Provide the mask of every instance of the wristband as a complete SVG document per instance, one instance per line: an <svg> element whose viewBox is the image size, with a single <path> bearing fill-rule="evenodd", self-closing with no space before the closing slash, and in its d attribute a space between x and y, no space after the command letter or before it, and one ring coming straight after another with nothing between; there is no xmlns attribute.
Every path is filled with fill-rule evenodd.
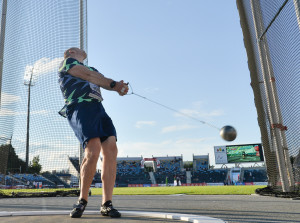
<svg viewBox="0 0 300 223"><path fill-rule="evenodd" d="M113 88L116 86L116 81L113 81L110 83L110 87Z"/></svg>

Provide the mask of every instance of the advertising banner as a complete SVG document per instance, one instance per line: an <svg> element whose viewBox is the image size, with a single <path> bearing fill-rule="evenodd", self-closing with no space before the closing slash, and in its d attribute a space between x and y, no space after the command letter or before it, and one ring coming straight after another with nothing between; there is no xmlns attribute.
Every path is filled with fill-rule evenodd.
<svg viewBox="0 0 300 223"><path fill-rule="evenodd" d="M268 185L268 182L254 182L254 185Z"/></svg>
<svg viewBox="0 0 300 223"><path fill-rule="evenodd" d="M218 164L241 163L254 162L254 163L259 162L263 162L264 160L262 146L261 144L244 144L242 145L234 145L218 146L214 146L215 158L215 163Z"/></svg>
<svg viewBox="0 0 300 223"><path fill-rule="evenodd" d="M224 183L207 183L207 186L224 186Z"/></svg>
<svg viewBox="0 0 300 223"><path fill-rule="evenodd" d="M215 163L218 164L226 164L228 163L227 158L226 146L216 146L214 147L215 157Z"/></svg>

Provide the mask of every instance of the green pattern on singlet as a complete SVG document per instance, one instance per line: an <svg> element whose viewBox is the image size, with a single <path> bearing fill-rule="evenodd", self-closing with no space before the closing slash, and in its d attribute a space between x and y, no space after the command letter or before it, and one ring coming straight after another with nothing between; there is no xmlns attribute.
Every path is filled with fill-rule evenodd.
<svg viewBox="0 0 300 223"><path fill-rule="evenodd" d="M59 82L62 93L65 101L65 105L63 109L58 113L65 117L66 117L66 108L71 105L78 103L87 102L91 102L94 100L102 101L103 99L101 94L100 87L88 81L72 75L67 72L73 67L78 65L83 66L87 68L92 71L98 72L100 76L100 74L97 69L85 65L77 60L73 58L67 58L60 64L59 71L58 76L59 74Z"/></svg>
<svg viewBox="0 0 300 223"><path fill-rule="evenodd" d="M73 101L73 99L72 99L74 92L75 94L76 88L69 96L65 101L65 102L67 105L72 103Z"/></svg>
<svg viewBox="0 0 300 223"><path fill-rule="evenodd" d="M79 65L81 64L77 61L75 61L70 64L65 64L66 68L66 70L69 70L70 66L73 65ZM66 60L65 59L65 61L66 61Z"/></svg>
<svg viewBox="0 0 300 223"><path fill-rule="evenodd" d="M84 101L91 102L92 100L92 98L83 98L86 94L86 93L81 96L76 99L78 99L78 103L80 103Z"/></svg>

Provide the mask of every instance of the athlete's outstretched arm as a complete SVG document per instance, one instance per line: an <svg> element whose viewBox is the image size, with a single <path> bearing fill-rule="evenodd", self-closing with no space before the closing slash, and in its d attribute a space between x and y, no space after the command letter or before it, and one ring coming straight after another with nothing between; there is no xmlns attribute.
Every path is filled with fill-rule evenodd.
<svg viewBox="0 0 300 223"><path fill-rule="evenodd" d="M98 72L89 70L87 67L80 65L76 65L67 71L67 72L73 76L86 80L99 86L107 90L111 90L116 91L122 96L128 93L128 86L122 81L116 82L115 88L111 88L110 84L114 81L113 80L109 78L107 78L102 74Z"/></svg>

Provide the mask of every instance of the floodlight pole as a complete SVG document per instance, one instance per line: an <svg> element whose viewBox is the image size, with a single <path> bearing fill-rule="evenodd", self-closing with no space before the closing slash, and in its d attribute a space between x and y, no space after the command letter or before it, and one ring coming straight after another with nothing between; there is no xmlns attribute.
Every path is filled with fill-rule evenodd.
<svg viewBox="0 0 300 223"><path fill-rule="evenodd" d="M30 78L28 84L25 80L24 85L28 85L28 95L27 112L27 121L26 138L26 172L28 171L29 163L29 134L30 118L30 100L31 90L31 86L33 86L32 81L33 72L34 68L32 68L30 72Z"/></svg>
<svg viewBox="0 0 300 223"><path fill-rule="evenodd" d="M3 64L4 46L5 38L6 19L7 5L7 0L2 0L2 11L1 22L0 39L0 108L1 106L1 98L2 86L2 82Z"/></svg>

